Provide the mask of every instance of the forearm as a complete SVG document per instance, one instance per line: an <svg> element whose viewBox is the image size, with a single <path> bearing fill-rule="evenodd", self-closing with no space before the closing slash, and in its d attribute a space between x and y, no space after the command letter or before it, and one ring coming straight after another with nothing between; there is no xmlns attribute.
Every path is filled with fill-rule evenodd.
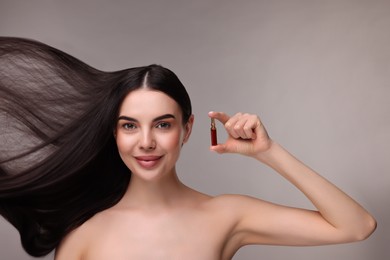
<svg viewBox="0 0 390 260"><path fill-rule="evenodd" d="M356 239L363 239L374 231L376 223L372 216L361 206L350 197L334 185L308 167L298 160L278 144L273 141L270 147L267 151L254 156L255 158L269 166L275 170L294 185L305 194L318 210L324 219L330 224L347 236L353 237Z"/></svg>

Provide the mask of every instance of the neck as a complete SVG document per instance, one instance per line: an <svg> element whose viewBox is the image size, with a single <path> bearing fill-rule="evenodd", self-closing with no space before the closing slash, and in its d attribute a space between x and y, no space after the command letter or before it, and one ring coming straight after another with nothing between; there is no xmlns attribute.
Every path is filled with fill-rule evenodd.
<svg viewBox="0 0 390 260"><path fill-rule="evenodd" d="M133 175L130 181L129 186L123 198L120 203L123 207L150 209L160 209L170 207L177 204L183 197L184 192L188 189L179 179L175 172L168 176L157 180L145 180Z"/></svg>

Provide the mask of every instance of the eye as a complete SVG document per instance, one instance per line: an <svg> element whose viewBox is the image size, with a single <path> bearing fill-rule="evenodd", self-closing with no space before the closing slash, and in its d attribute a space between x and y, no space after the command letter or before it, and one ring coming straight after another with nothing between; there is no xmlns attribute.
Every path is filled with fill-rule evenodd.
<svg viewBox="0 0 390 260"><path fill-rule="evenodd" d="M121 126L126 130L132 130L136 129L136 125L132 123L125 123Z"/></svg>
<svg viewBox="0 0 390 260"><path fill-rule="evenodd" d="M170 123L166 122L161 122L157 124L156 127L156 128L165 129L169 129L171 125Z"/></svg>

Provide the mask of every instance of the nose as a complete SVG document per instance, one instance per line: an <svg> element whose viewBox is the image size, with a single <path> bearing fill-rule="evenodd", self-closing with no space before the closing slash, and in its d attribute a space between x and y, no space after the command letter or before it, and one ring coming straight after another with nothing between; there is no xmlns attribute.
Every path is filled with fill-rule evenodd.
<svg viewBox="0 0 390 260"><path fill-rule="evenodd" d="M153 134L152 131L148 130L143 130L145 131L142 131L139 144L140 148L140 149L147 150L154 150L156 146L156 142Z"/></svg>

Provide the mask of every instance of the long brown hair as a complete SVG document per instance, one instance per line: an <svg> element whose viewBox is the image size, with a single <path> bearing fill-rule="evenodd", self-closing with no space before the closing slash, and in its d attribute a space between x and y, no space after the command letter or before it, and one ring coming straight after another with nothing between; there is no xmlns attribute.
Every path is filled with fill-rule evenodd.
<svg viewBox="0 0 390 260"><path fill-rule="evenodd" d="M26 252L33 256L43 256L55 249L66 234L83 223L95 214L116 204L122 198L132 174L120 159L113 135L113 130L117 119L119 107L125 96L131 91L141 87L145 81L148 88L162 91L174 99L182 109L184 123L191 115L191 104L188 94L181 82L173 72L159 65L153 65L128 69L114 72L104 72L91 67L77 59L59 50L39 42L22 38L0 37L0 214L12 224L20 233L22 245Z"/></svg>

